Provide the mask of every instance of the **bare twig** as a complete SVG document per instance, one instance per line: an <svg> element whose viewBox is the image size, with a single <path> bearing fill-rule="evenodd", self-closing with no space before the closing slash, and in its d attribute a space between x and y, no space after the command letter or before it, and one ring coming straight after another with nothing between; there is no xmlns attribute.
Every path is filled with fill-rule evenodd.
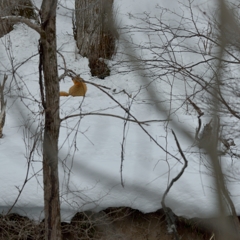
<svg viewBox="0 0 240 240"><path fill-rule="evenodd" d="M16 187L18 190L18 194L14 202L6 214L7 215L10 213L17 203L24 189L24 188L28 182L33 176L30 176L29 178L29 174L32 161L32 158L34 154L34 152L37 146L38 142L39 135L36 135L36 136L30 149L27 148L30 147L28 143L26 142L26 138L29 142L30 138L30 135L29 137L30 131L27 127L27 130L23 130L23 132L25 143L26 148L27 152L26 159L27 157L27 168L25 178L23 183L21 187ZM28 151L28 150L29 150L29 154Z"/></svg>
<svg viewBox="0 0 240 240"><path fill-rule="evenodd" d="M121 183L122 187L124 187L123 174L123 165L125 153L125 149L126 137L126 129L128 121L129 115L128 113L127 116L126 120L124 120L123 130L123 134L121 146L121 158L120 171L120 175ZM130 108L129 106L129 110L130 112Z"/></svg>
<svg viewBox="0 0 240 240"><path fill-rule="evenodd" d="M129 118L126 118L119 115L109 114L107 113L93 112L84 113L80 112L82 113L71 115L69 115L61 119L61 121L64 121L70 118L81 117L87 116L90 115L110 117L118 118L124 120L124 121L133 122L135 123L144 125L149 126L149 123L153 123L169 121L167 120L149 120L141 121Z"/></svg>
<svg viewBox="0 0 240 240"><path fill-rule="evenodd" d="M183 174L188 165L188 162L181 148L175 133L172 129L172 133L174 137L176 144L181 155L184 161L184 164L181 170L176 177L173 178L165 191L163 195L161 203L165 214L167 219L168 225L169 230L172 230L173 234L174 232L175 240L179 240L180 239L178 234L174 220L172 216L173 216L171 209L167 208L165 203L165 199L168 193L175 182L178 181Z"/></svg>
<svg viewBox="0 0 240 240"><path fill-rule="evenodd" d="M121 158L120 173L121 183L122 187L124 187L123 174L123 164L125 152L126 135L127 127L128 120L130 116L129 113L130 115L131 107L132 105L134 100L141 90L140 88L139 90L135 95L135 96L131 98L131 100L128 104L128 112L126 112L126 116L127 115L125 122L124 120L123 133L123 137L121 145Z"/></svg>
<svg viewBox="0 0 240 240"><path fill-rule="evenodd" d="M59 77L59 82L61 80L68 75L68 71L69 71L67 68L66 62L64 56L59 52L61 51L57 51L57 52L61 57L63 61L64 66L63 70L64 68L64 73L60 76Z"/></svg>
<svg viewBox="0 0 240 240"><path fill-rule="evenodd" d="M0 137L1 139L3 135L2 131L3 133L3 128L5 123L6 113L6 108L7 102L4 98L4 89L6 81L8 77L5 73L2 85L0 82Z"/></svg>
<svg viewBox="0 0 240 240"><path fill-rule="evenodd" d="M129 113L129 117L131 117L147 135L156 145L166 153L168 154L175 159L180 162L181 162L178 158L162 147L154 138L142 125L133 114L128 111L123 105L107 92L101 87L100 86L96 84L91 82L85 81L87 83L92 85L96 87L104 93L111 99L116 103L118 104L120 108L124 110L124 112ZM168 120L169 122L169 119Z"/></svg>

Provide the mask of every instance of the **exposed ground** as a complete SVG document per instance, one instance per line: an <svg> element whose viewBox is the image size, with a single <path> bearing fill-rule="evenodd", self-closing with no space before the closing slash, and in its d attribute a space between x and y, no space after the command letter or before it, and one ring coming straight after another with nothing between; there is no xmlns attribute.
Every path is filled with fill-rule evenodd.
<svg viewBox="0 0 240 240"><path fill-rule="evenodd" d="M163 212L160 210L154 213L143 214L137 210L135 210L128 208L109 208L98 213L85 212L83 213L78 213L72 218L71 223L62 223L63 240L75 240L79 239L84 240L90 239L107 240L153 240L157 239L166 240L174 239L174 236L167 231L167 226ZM44 222L36 223L26 217L22 217L16 214L10 214L9 216L0 216L0 240L16 240L36 240L44 239ZM210 230L203 226L203 222L207 222L206 220L194 219L188 220L176 217L176 223L177 229L180 239L187 240L207 240L212 239L216 240Z"/></svg>

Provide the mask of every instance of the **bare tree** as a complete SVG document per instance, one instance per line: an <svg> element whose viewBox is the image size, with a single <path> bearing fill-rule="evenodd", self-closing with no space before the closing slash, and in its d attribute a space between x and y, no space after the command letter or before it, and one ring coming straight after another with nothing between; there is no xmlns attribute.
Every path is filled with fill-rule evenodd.
<svg viewBox="0 0 240 240"><path fill-rule="evenodd" d="M189 15L172 12L158 6L160 12L159 16L148 13L131 16L138 22L137 26L129 26L121 31L127 34L140 32L145 33L147 41L139 43L134 41L130 38L125 43L125 53L129 59L118 64L122 64L125 71L138 70L144 82L156 82L165 81L165 88L168 82L171 90L175 85L171 83L182 82L185 86L185 92L175 91L173 95L162 92L169 100L169 108L165 108L162 104L157 104L156 110L163 112L167 115L172 104L176 104L182 100L182 104L176 108L185 108L188 113L192 107L198 114L199 127L197 127L195 140L188 132L188 127L180 128L176 122L171 124L199 146L201 154L203 149L206 161L210 160L211 172L215 179L215 185L217 194L216 198L219 205L219 218L212 226L218 233L219 239L239 239L240 233L240 228L235 208L228 190L228 184L221 165L221 159L224 155L226 161L238 161L240 156L236 151L231 151L231 147L235 146L233 136L238 139L239 135L236 130L239 126L239 105L236 100L239 96L238 77L234 74L239 74L239 45L236 40L239 35L239 20L236 10L240 9L235 4L235 13L225 2L221 0L216 11L217 17L213 17L202 9L202 18L194 14L193 2L189 1L187 5L181 5ZM156 101L164 101L155 90L149 91L150 98ZM211 120L202 128L201 117L205 114L211 115ZM176 21L168 22L168 12ZM136 55L139 50L149 54ZM232 216L232 220L226 219L228 214ZM207 27L203 29L202 24ZM227 115L230 118L224 119ZM169 191L169 186L165 193Z"/></svg>
<svg viewBox="0 0 240 240"><path fill-rule="evenodd" d="M45 112L45 126L43 144L43 169L44 185L45 231L45 239L61 239L60 211L59 192L58 165L58 141L60 124L59 113L59 84L57 64L56 41L56 14L57 0L43 0L41 8L41 31L39 49L40 53L39 74L39 78L42 97L42 102ZM42 77L41 73L43 69L44 77L45 97L43 94Z"/></svg>
<svg viewBox="0 0 240 240"><path fill-rule="evenodd" d="M60 124L59 113L59 83L57 66L56 43L56 14L57 0L43 0L40 13L41 21L40 25L29 20L29 19L17 16L8 16L1 19L7 19L12 23L16 23L20 22L24 23L35 30L40 34L39 47L39 55L40 59L39 64L39 82L41 95L42 105L44 109L45 117L45 125L43 143L43 171L44 191L45 235L45 239L61 239L60 211L59 192L58 165L58 140ZM44 75L44 80L43 82L42 70Z"/></svg>

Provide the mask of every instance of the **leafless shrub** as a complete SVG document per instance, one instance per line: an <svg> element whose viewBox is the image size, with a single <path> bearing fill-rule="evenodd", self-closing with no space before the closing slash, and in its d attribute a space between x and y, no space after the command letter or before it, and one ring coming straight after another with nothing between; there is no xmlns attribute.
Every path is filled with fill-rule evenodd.
<svg viewBox="0 0 240 240"><path fill-rule="evenodd" d="M211 163L212 171L216 181L217 198L219 205L219 220L214 225L216 228L221 229L220 239L239 239L240 229L234 206L228 192L219 157L220 143L224 139L230 139L230 131L236 138L240 136L235 129L240 127L235 125L239 120L239 105L237 100L239 95L238 91L239 59L239 51L236 41L239 31L239 19L236 18L237 14L227 5L225 1L220 0L216 10L217 17L213 18L209 17L205 11L202 11L203 17L194 14L193 1L189 1L186 5L182 4L183 8L190 14L181 14L159 7L160 14L153 16L147 12L141 15L130 15L139 23L135 26L129 26L121 30L127 34L142 32L146 35L146 42L136 43L129 37L124 39L126 60L121 62L126 71L137 70L142 78L142 82L147 82L151 79L157 82L165 81L165 87L169 84L170 92L175 82L182 82L185 87L185 92L174 92L174 94L167 94L163 91L159 94L153 87L148 92L150 98L160 102L165 96L168 100L167 107L162 104L156 104L156 109L167 116L173 104L182 103L175 107L177 110L183 108L187 99L198 113L198 121L204 113L212 118L203 128L200 133L199 147L204 149ZM172 122L172 127L178 129L185 137L194 142L194 138L189 133L188 127L180 127L177 122ZM227 212L228 207L233 217L233 223L226 218ZM170 14L175 17L175 21L169 21L169 15L165 18L165 14ZM189 101L190 97L197 103L195 105ZM149 54L136 54L140 51L145 52ZM165 193L170 190L168 186ZM178 239L177 234L174 238ZM203 25L208 28L202 28ZM231 121L228 119L236 119ZM233 142L230 146L234 146ZM200 131L199 126L197 131Z"/></svg>
<svg viewBox="0 0 240 240"><path fill-rule="evenodd" d="M15 213L13 213L8 215L0 217L0 239L3 240L9 239L14 240L37 240L44 239L43 237L43 233L41 233L43 229L43 228L42 224L38 224L31 220L26 217L23 217Z"/></svg>

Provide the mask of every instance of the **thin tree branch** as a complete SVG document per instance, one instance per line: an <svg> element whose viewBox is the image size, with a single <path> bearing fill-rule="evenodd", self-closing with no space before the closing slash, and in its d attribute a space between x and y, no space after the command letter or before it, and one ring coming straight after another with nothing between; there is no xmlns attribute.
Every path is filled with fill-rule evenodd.
<svg viewBox="0 0 240 240"><path fill-rule="evenodd" d="M179 240L180 239L178 234L177 231L175 223L174 224L173 214L171 210L172 209L167 208L165 204L165 199L168 193L175 182L178 181L183 174L188 165L188 162L181 148L177 138L174 131L172 129L172 133L174 137L176 144L181 155L184 161L184 164L181 170L176 177L173 178L165 191L163 195L161 203L165 214L167 219L169 230L170 228L173 232L175 237L175 240Z"/></svg>
<svg viewBox="0 0 240 240"><path fill-rule="evenodd" d="M128 118L123 117L119 115L110 114L106 113L95 113L92 112L88 113L82 113L71 115L69 115L61 119L61 122L66 120L70 118L80 117L89 116L87 115L99 116L112 117L121 119L125 121L132 122L139 124L142 124L148 126L150 125L148 123L158 122L162 122L169 121L168 119L166 120L153 120L139 121L134 119Z"/></svg>
<svg viewBox="0 0 240 240"><path fill-rule="evenodd" d="M175 159L180 162L181 162L178 158L162 147L153 137L142 125L143 124L140 124L136 117L129 112L129 116L133 119L135 120L135 121L139 126L149 137L156 145L166 153L168 154ZM118 101L107 92L101 87L98 87L100 86L96 84L91 82L85 81L85 82L94 86L101 90L103 92L116 103L127 113L128 113L128 109L127 109ZM167 119L167 121L169 120L171 119Z"/></svg>
<svg viewBox="0 0 240 240"><path fill-rule="evenodd" d="M27 183L33 176L29 177L30 168L32 160L32 158L38 142L38 139L40 135L36 135L36 138L35 138L27 159L27 169L25 178L23 183L21 187L22 188L18 188L17 186L18 191L19 191L17 196L14 202L6 214L7 216L10 213L15 206L19 199ZM25 131L23 131L23 135L25 136L24 140L25 142L25 146L28 147L28 142L27 144L26 139L30 139L31 138L27 135L30 133L30 129L27 129L25 133Z"/></svg>
<svg viewBox="0 0 240 240"><path fill-rule="evenodd" d="M44 33L44 32L41 28L37 23L34 23L29 19L23 17L13 16L5 16L7 17L2 17L1 20L7 20L14 24L15 23L23 23L25 24L32 29L38 32L40 35Z"/></svg>

